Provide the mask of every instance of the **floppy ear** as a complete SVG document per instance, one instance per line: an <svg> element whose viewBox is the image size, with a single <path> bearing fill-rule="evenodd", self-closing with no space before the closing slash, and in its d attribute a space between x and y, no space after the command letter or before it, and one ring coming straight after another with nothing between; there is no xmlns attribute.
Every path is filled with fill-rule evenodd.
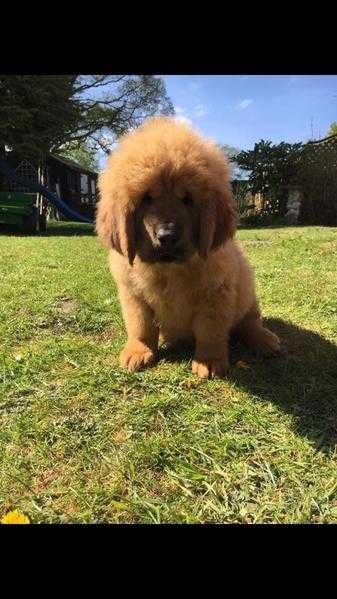
<svg viewBox="0 0 337 599"><path fill-rule="evenodd" d="M98 203L96 219L96 231L100 240L106 247L114 249L121 254L128 258L130 265L132 265L134 260L136 251L134 215L135 207L130 203L117 201L120 199L114 195L109 197L103 196Z"/></svg>
<svg viewBox="0 0 337 599"><path fill-rule="evenodd" d="M237 214L230 188L222 192L217 192L202 203L200 212L199 235L199 253L201 257L206 258L210 251L214 250L221 246L225 241L233 237L236 230L237 218Z"/></svg>

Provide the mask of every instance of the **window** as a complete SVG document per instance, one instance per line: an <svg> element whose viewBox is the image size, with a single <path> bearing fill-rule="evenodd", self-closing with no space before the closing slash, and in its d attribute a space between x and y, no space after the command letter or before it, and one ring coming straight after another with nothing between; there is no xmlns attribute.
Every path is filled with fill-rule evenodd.
<svg viewBox="0 0 337 599"><path fill-rule="evenodd" d="M77 172L72 171L68 170L70 171L67 171L67 179L68 185L71 191L76 192L80 191L79 190L79 176Z"/></svg>
<svg viewBox="0 0 337 599"><path fill-rule="evenodd" d="M84 194L88 194L88 176L84 174L81 174L81 193Z"/></svg>
<svg viewBox="0 0 337 599"><path fill-rule="evenodd" d="M38 172L36 168L32 164L26 160L23 160L18 166L15 170L17 174L28 182L38 183ZM15 181L10 181L10 187L11 191L16 192L31 193L31 188L25 186L20 183Z"/></svg>

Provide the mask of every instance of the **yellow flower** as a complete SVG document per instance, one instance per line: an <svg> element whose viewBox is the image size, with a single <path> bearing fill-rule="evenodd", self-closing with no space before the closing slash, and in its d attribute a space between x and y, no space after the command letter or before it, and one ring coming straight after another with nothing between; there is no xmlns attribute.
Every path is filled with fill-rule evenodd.
<svg viewBox="0 0 337 599"><path fill-rule="evenodd" d="M29 518L17 510L16 510L8 512L0 521L3 524L29 524L30 522Z"/></svg>

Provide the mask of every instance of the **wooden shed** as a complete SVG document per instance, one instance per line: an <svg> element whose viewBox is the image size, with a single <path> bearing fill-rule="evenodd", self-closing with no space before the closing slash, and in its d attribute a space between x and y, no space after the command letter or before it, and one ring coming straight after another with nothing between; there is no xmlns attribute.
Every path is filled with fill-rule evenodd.
<svg viewBox="0 0 337 599"><path fill-rule="evenodd" d="M42 184L50 191L56 194L71 208L80 214L90 219L94 219L97 196L97 185L98 173L81 165L74 161L55 154L46 154L38 167L28 159L17 156L13 151L6 152L6 160L11 168L15 170L19 176L23 178L29 183L29 181ZM0 179L0 191L6 191L31 193L30 187L14 181L7 181L3 175ZM40 194L34 194L41 213L46 210L52 217L62 219L61 215L44 200Z"/></svg>

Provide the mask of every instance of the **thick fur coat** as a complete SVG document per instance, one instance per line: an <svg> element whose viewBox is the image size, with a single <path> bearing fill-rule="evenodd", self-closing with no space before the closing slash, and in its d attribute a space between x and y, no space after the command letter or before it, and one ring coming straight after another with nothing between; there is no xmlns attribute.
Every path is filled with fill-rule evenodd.
<svg viewBox="0 0 337 599"><path fill-rule="evenodd" d="M236 228L236 213L230 186L229 168L220 149L185 125L173 119L161 117L148 120L144 125L121 139L118 149L112 154L99 180L100 199L97 212L96 229L101 242L110 249L110 267L117 284L128 340L121 354L121 364L132 371L150 364L155 360L159 341L176 342L182 340L194 341L195 349L192 370L201 377L223 376L228 367L228 340L231 333L237 333L253 348L264 353L275 353L281 348L276 335L263 326L256 297L253 273L239 244L233 239Z"/></svg>

